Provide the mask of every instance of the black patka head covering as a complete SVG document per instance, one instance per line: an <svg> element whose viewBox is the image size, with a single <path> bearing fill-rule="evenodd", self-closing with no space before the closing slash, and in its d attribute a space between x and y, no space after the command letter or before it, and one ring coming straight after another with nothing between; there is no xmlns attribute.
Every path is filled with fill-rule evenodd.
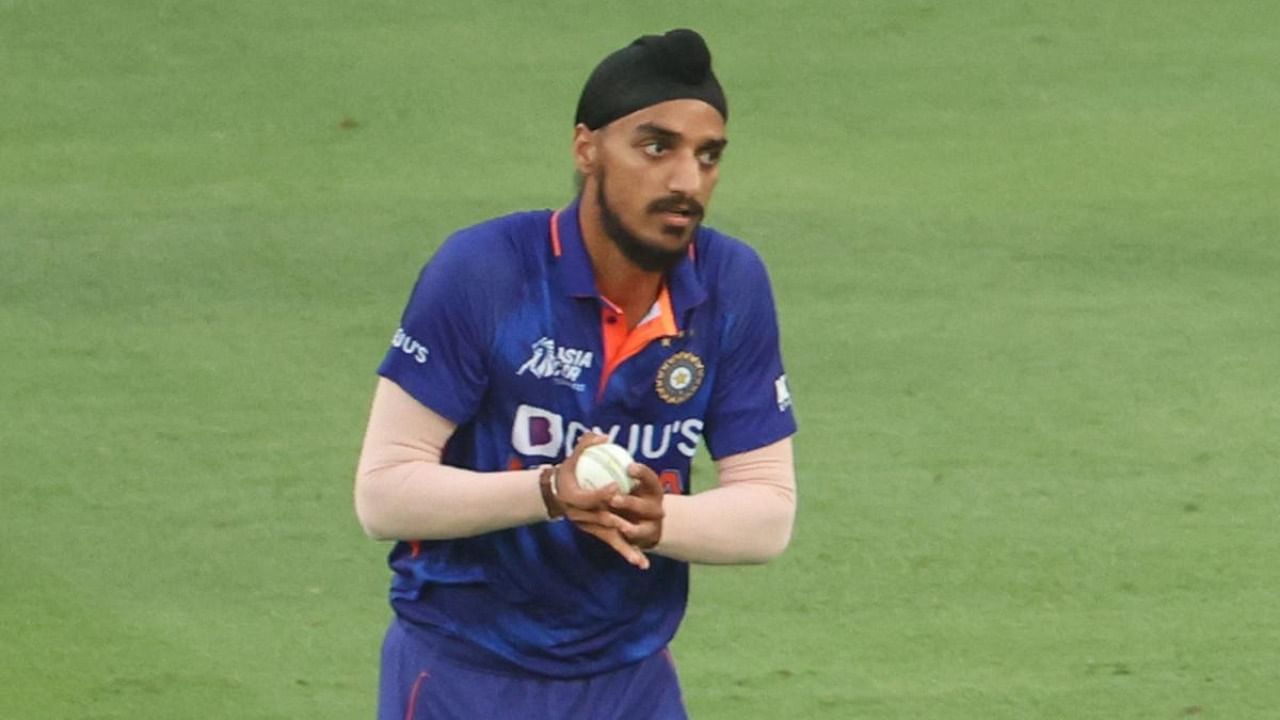
<svg viewBox="0 0 1280 720"><path fill-rule="evenodd" d="M592 72L584 88L577 107L575 124L581 123L594 130L628 114L661 102L678 99L695 99L704 101L716 109L727 122L728 116L727 104L723 91L712 70L710 52L704 40L696 31L677 28L662 35L646 35L606 57Z"/></svg>

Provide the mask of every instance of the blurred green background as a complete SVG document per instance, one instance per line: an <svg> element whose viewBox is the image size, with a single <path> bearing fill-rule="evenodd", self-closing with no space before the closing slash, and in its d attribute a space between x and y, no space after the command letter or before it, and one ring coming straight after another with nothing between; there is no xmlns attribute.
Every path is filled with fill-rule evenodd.
<svg viewBox="0 0 1280 720"><path fill-rule="evenodd" d="M0 718L372 718L378 646L386 620L384 546L363 538L349 505L352 477L376 367L419 267L449 231L503 212L565 205L572 191L568 143L578 90L597 60L638 35L688 25L706 34L731 104L731 145L708 222L755 244L771 267L799 419L800 516L790 552L765 568L696 568L691 609L675 648L693 718L1276 718L1280 694L1280 5L1264 0L1037 3L1011 0L683 3L161 0L0 0L0 677Z"/></svg>

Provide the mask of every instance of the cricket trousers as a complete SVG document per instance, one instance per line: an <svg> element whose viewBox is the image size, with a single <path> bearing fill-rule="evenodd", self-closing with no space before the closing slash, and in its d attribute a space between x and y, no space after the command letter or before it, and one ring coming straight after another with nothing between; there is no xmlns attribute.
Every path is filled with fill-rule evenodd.
<svg viewBox="0 0 1280 720"><path fill-rule="evenodd" d="M583 678L556 678L523 673L474 656L461 648L458 642L395 618L391 622L382 649L378 720L687 720L676 672L668 651L662 651L638 663L608 672Z"/></svg>

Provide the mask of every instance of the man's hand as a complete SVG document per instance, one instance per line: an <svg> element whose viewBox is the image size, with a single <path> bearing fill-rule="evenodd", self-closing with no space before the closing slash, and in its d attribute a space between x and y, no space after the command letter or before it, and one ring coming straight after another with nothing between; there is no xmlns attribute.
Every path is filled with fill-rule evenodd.
<svg viewBox="0 0 1280 720"><path fill-rule="evenodd" d="M556 495L564 507L566 516L575 526L609 545L631 564L641 569L648 569L650 565L649 559L630 539L633 534L637 534L643 539L647 539L651 533L642 530L642 526L631 522L621 515L611 510L611 501L629 497L620 495L615 483L596 490L589 490L579 485L576 476L577 461L587 447L608 442L607 436L591 433L586 435L579 441L571 455L558 467L553 479L556 484ZM658 531L660 534L660 514ZM657 483L655 475L652 480Z"/></svg>
<svg viewBox="0 0 1280 720"><path fill-rule="evenodd" d="M632 463L627 473L638 481L630 495L616 495L610 498L609 503L610 508L628 522L619 528L624 537L637 547L644 549L649 549L657 545L661 538L664 514L663 501L665 492L657 475L651 468L639 463Z"/></svg>

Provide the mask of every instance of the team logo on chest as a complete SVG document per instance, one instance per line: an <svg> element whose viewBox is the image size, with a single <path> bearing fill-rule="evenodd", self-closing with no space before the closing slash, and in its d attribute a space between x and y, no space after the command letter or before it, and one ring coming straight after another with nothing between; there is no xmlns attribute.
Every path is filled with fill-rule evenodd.
<svg viewBox="0 0 1280 720"><path fill-rule="evenodd" d="M657 393L662 400L671 404L680 404L690 399L700 387L705 375L704 364L698 356L690 352L682 351L676 353L663 362L658 371L655 385Z"/></svg>

